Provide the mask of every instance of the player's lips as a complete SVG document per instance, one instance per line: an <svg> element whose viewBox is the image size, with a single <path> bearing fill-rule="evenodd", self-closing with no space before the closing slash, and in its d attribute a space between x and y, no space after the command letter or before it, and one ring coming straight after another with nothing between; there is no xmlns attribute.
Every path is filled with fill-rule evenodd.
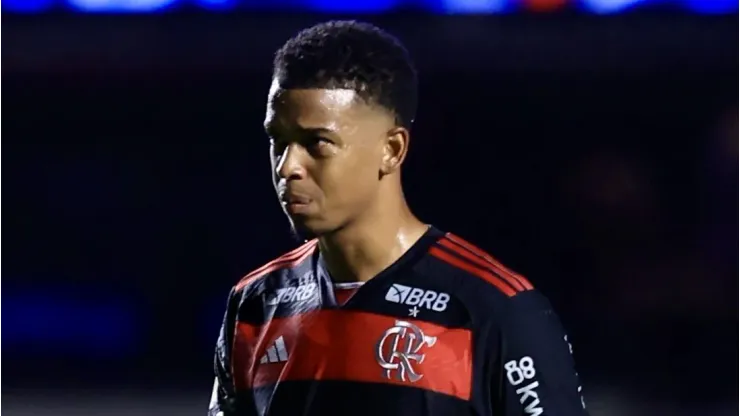
<svg viewBox="0 0 740 416"><path fill-rule="evenodd" d="M292 204L308 204L311 200L310 198L304 195L290 192L286 192L281 194L280 198L283 203Z"/></svg>
<svg viewBox="0 0 740 416"><path fill-rule="evenodd" d="M282 204L290 214L296 214L304 212L308 207L312 199L302 194L288 192L281 194L280 199Z"/></svg>

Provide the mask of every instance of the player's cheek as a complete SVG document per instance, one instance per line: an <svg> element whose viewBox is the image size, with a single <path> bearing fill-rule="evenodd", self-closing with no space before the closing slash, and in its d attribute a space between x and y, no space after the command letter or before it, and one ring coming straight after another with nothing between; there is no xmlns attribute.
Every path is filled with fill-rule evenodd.
<svg viewBox="0 0 740 416"><path fill-rule="evenodd" d="M365 159L356 155L336 159L324 167L322 174L322 187L327 203L327 208L333 207L338 209L347 210L354 209L368 203L369 196L373 193L373 187L377 186L377 172L369 165Z"/></svg>

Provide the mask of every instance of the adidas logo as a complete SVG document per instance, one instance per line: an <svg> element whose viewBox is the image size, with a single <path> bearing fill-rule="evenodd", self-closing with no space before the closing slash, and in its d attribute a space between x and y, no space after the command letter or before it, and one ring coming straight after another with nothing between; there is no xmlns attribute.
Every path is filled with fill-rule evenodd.
<svg viewBox="0 0 740 416"><path fill-rule="evenodd" d="M281 336L275 340L272 345L268 347L265 354L261 358L259 362L261 364L271 363L286 362L288 359L288 354L286 349L284 340L283 336Z"/></svg>

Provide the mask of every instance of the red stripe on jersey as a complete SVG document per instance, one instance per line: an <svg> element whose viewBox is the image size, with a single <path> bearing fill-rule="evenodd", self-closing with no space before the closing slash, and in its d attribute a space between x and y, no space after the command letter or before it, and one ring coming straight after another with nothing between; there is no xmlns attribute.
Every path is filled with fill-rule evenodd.
<svg viewBox="0 0 740 416"><path fill-rule="evenodd" d="M472 384L472 332L466 329L451 329L414 319L400 320L392 317L364 312L344 310L319 310L300 315L272 320L261 327L241 322L236 323L235 340L232 356L235 387L242 389L271 385L281 381L320 380L336 380L365 383L379 383L424 389L466 400L470 399ZM410 382L411 370L422 378ZM405 353L409 347L413 353ZM414 332L417 327L422 333Z"/></svg>
<svg viewBox="0 0 740 416"><path fill-rule="evenodd" d="M526 289L519 281L509 274L508 276L505 271L499 269L491 263L483 259L465 248L460 246L445 238L438 240L438 244L439 244L449 249L455 253L469 260L479 266L494 273L497 276L511 285L518 291L522 291Z"/></svg>
<svg viewBox="0 0 740 416"><path fill-rule="evenodd" d="M457 257L437 247L432 246L429 250L430 254L451 265L468 272L476 276L497 287L503 293L510 297L515 295L517 292L514 288L497 276L486 270L481 269L465 260Z"/></svg>
<svg viewBox="0 0 740 416"><path fill-rule="evenodd" d="M308 257L313 252L318 240L311 240L300 247L280 257L251 272L242 278L236 285L234 290L238 291L253 280L279 269L292 267L300 263Z"/></svg>
<svg viewBox="0 0 740 416"><path fill-rule="evenodd" d="M507 268L489 254L458 236L447 232L446 237L459 245L464 247L473 253L485 259L504 273L505 273L516 279L525 289L529 290L533 289L533 285L523 276L514 272Z"/></svg>

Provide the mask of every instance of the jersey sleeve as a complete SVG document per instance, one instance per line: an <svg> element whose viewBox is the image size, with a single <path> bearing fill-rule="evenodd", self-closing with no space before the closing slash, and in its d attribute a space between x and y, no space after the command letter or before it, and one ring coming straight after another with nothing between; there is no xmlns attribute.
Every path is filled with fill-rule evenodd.
<svg viewBox="0 0 740 416"><path fill-rule="evenodd" d="M510 306L498 326L499 355L496 360L494 387L494 414L506 416L588 416L578 375L575 368L571 346L559 319L546 299L535 290L519 294L510 300Z"/></svg>
<svg viewBox="0 0 740 416"><path fill-rule="evenodd" d="M208 416L227 416L234 415L237 410L236 396L234 387L231 363L231 351L233 343L234 331L238 306L235 292L233 288L229 295L225 314L216 344L214 363L215 380L208 410Z"/></svg>

